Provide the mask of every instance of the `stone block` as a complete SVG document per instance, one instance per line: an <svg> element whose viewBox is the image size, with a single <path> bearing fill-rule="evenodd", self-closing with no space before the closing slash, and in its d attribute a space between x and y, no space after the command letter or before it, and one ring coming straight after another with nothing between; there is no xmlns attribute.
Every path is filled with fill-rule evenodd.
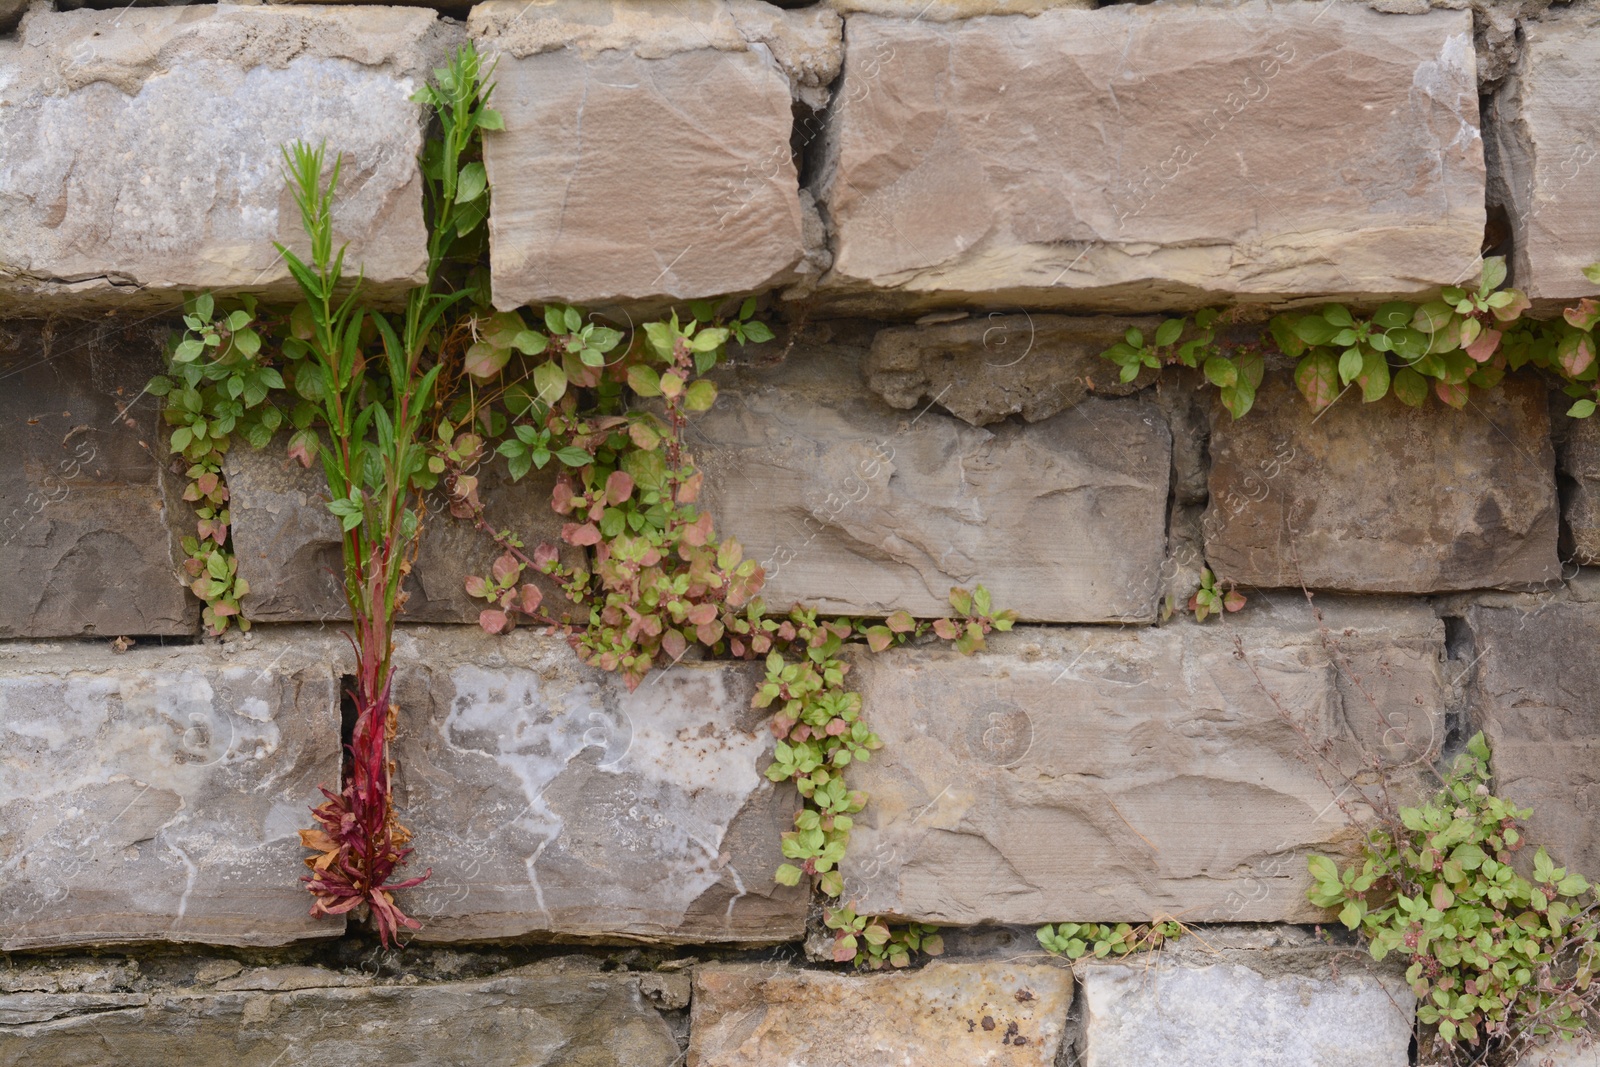
<svg viewBox="0 0 1600 1067"><path fill-rule="evenodd" d="M339 706L330 649L284 636L228 648L138 646L122 654L75 645L10 645L0 651L0 845L0 952L80 944L160 940L263 947L342 933L343 919L311 919L297 830L308 825L319 786L337 786L339 773Z"/></svg>
<svg viewBox="0 0 1600 1067"><path fill-rule="evenodd" d="M1155 372L1147 370L1131 382L1119 382L1119 368L1100 357L1102 352L1121 341L1130 327L1153 337L1160 318L1075 317L989 313L953 323L883 329L875 337L863 368L867 386L892 407L905 410L934 403L967 422L981 427L1020 414L1028 422L1039 422L1092 396L1114 397L1130 395L1155 381Z"/></svg>
<svg viewBox="0 0 1600 1067"><path fill-rule="evenodd" d="M1231 7L1127 4L948 22L857 14L847 19L845 66L817 196L832 224L833 265L821 288L839 310L950 306L1133 309L1337 294L1368 296L1424 292L1456 282L1476 262L1484 229L1484 172L1471 18L1465 11L1439 11L1398 20L1357 5L1249 3Z"/></svg>
<svg viewBox="0 0 1600 1067"><path fill-rule="evenodd" d="M1563 561L1586 565L1600 564L1600 422L1592 419L1572 420L1567 436L1560 449L1560 471L1569 481L1563 494L1563 521L1561 551Z"/></svg>
<svg viewBox="0 0 1600 1067"><path fill-rule="evenodd" d="M1369 812L1363 787L1351 782L1367 756L1399 762L1436 751L1444 736L1443 626L1426 607L1398 602L1321 604L1341 671L1304 601L1258 599L1226 626L1178 622L1158 629L1024 628L989 640L991 651L971 659L934 647L859 660L849 678L862 694L866 717L885 744L869 763L852 768L852 785L870 796L841 869L856 910L943 924L1038 923L1062 920L1141 921L1175 915L1187 922L1308 922L1324 918L1306 899L1308 854L1356 855Z"/></svg>
<svg viewBox="0 0 1600 1067"><path fill-rule="evenodd" d="M631 695L619 679L582 666L564 641L520 631L502 640L486 641L480 633L409 631L397 646L397 698L411 726L399 735L397 802L417 840L412 865L435 870L433 879L408 894L408 911L424 923L419 940L452 941L547 935L670 941L780 941L801 937L807 905L805 892L775 885L781 831L790 828L797 799L789 788L776 788L761 774L773 744L763 713L749 707L759 673L749 666L688 664L653 674Z"/></svg>
<svg viewBox="0 0 1600 1067"><path fill-rule="evenodd" d="M1600 293L1600 286L1584 278L1581 269L1600 259L1600 219L1591 207L1600 195L1600 112L1600 12L1591 7L1553 9L1521 23L1522 46L1519 66L1494 97L1489 121L1496 164L1490 191L1507 209L1513 228L1513 282L1536 300L1566 299Z"/></svg>
<svg viewBox="0 0 1600 1067"><path fill-rule="evenodd" d="M241 574L251 587L241 606L246 617L254 621L293 622L349 618L344 595L340 523L327 509L327 481L319 465L306 469L286 455L284 438L258 450L239 442L226 456L224 466L233 520L231 535ZM469 574L487 575L499 551L488 534L476 530L469 520L452 518L442 492L429 493L418 557L404 587L409 596L401 618L409 622L475 622L486 603L467 596L463 582ZM555 470L532 471L519 482L512 482L501 461L493 457L478 473L486 520L496 530L511 528L531 547L545 541L559 545L561 519L549 505ZM559 618L571 609L556 583L541 575L527 576L545 592L544 610ZM565 563L582 565L583 550L561 545Z"/></svg>
<svg viewBox="0 0 1600 1067"><path fill-rule="evenodd" d="M1586 875L1600 875L1600 715L1594 707L1593 649L1600 638L1600 603L1545 596L1510 604L1473 606L1465 614L1474 639L1473 725L1486 733L1498 793L1534 812L1527 825L1531 843L1544 845L1555 860Z"/></svg>
<svg viewBox="0 0 1600 1067"><path fill-rule="evenodd" d="M820 106L840 63L839 17L826 9L789 12L752 0L691 0L666 6L635 0L491 0L474 8L468 30L484 50L498 54L496 106L505 116L506 131L486 136L485 155L492 191L492 269L496 303L504 309L553 301L594 305L653 298L697 298L766 288L817 272L806 260L806 214L790 149L793 98L802 94Z"/></svg>
<svg viewBox="0 0 1600 1067"><path fill-rule="evenodd" d="M992 962L934 962L918 971L859 976L770 965L707 965L696 970L688 1065L692 1067L775 1067L792 1064L880 1067L911 1063L924 1067L985 1067L999 1065L1050 1067L1061 1048L1072 991L1072 971L1063 967Z"/></svg>
<svg viewBox="0 0 1600 1067"><path fill-rule="evenodd" d="M1247 586L1371 592L1420 593L1535 585L1560 576L1557 551L1559 514L1545 385L1536 379L1518 375L1489 392L1474 390L1467 407L1458 411L1433 400L1416 410L1389 398L1368 405L1352 390L1319 415L1311 412L1284 373L1272 372L1264 382L1253 410L1237 421L1214 403L1211 414L1210 503L1203 521L1207 560L1219 577Z"/></svg>
<svg viewBox="0 0 1600 1067"><path fill-rule="evenodd" d="M0 1067L99 1067L108 1063L209 1067L222 1062L300 1067L332 1062L358 1067L435 1063L514 1063L528 1067L672 1067L680 1053L667 1022L642 998L637 976L599 972L596 961L566 958L477 980L424 985L336 984L288 987L291 991L198 992L190 990L99 995L23 993L0 997Z"/></svg>
<svg viewBox="0 0 1600 1067"><path fill-rule="evenodd" d="M0 467L0 633L0 638L94 635L105 637L191 633L197 627L198 605L179 581L175 544L164 503L162 425L154 398L141 396L146 381L159 370L164 326L14 321L0 323L0 435L9 461Z"/></svg>
<svg viewBox="0 0 1600 1067"><path fill-rule="evenodd" d="M1085 1067L1233 1067L1243 1061L1259 1067L1404 1067L1408 1065L1415 997L1400 977L1347 972L1340 976L1287 973L1268 975L1235 962L1202 966L1163 960L1085 967L1082 978L1085 1003Z"/></svg>
<svg viewBox="0 0 1600 1067"><path fill-rule="evenodd" d="M1164 542L1172 438L1158 407L1142 401L1090 399L1038 423L977 428L933 409L905 415L888 409L862 387L861 352L840 345L797 349L780 365L735 370L721 377L721 400L709 413L691 419L687 442L706 478L705 505L716 516L719 533L739 539L747 557L762 560L768 576L763 594L772 605L806 602L831 613L881 615L903 608L918 616L947 615L949 588L985 583L999 607L1017 610L1024 619L1058 622L1153 620Z"/></svg>
<svg viewBox="0 0 1600 1067"><path fill-rule="evenodd" d="M417 154L422 138L421 108L409 98L444 57L449 35L433 11L421 7L220 6L34 13L16 41L0 42L0 205L9 223L0 236L0 306L8 309L165 306L178 304L186 290L248 291L285 299L299 294L272 243L307 251L299 214L283 181L279 146L298 140L325 144L344 161L334 214L334 235L350 244L347 267L360 268L373 295L393 297L421 280L426 258Z"/></svg>

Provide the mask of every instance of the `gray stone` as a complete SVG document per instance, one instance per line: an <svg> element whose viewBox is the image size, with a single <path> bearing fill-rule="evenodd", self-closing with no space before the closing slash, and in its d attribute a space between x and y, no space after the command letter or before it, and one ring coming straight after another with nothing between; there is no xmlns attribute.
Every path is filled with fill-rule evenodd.
<svg viewBox="0 0 1600 1067"><path fill-rule="evenodd" d="M935 410L900 415L861 389L861 352L843 346L799 347L777 367L740 369L722 376L719 404L690 422L689 445L706 478L705 505L716 517L721 535L735 537L768 573L763 595L775 606L805 601L831 613L883 615L900 608L922 617L948 614L950 587L985 583L999 607L1017 610L1024 619L1060 622L1152 620L1155 612L1170 469L1171 433L1154 403L1091 399L1039 423L979 429Z"/></svg>
<svg viewBox="0 0 1600 1067"><path fill-rule="evenodd" d="M1210 504L1203 522L1207 559L1218 577L1247 586L1414 593L1532 585L1560 577L1557 550L1559 515L1545 386L1538 380L1520 375L1487 392L1474 390L1467 408L1457 411L1432 399L1421 409L1409 409L1391 397L1368 405L1352 390L1321 414L1312 414L1284 373L1271 372L1263 384L1253 411L1238 421L1214 404L1211 416Z"/></svg>
<svg viewBox="0 0 1600 1067"><path fill-rule="evenodd" d="M496 305L504 309L552 301L598 304L661 297L679 299L762 289L817 273L806 261L805 217L790 149L793 97L802 93L820 105L839 66L839 19L824 9L790 13L752 0L694 0L666 5L630 0L491 0L474 8L468 29L485 50L499 55L497 104L507 129L485 137L485 158L493 191L492 266Z"/></svg>
<svg viewBox="0 0 1600 1067"><path fill-rule="evenodd" d="M1563 496L1563 522L1561 552L1563 560L1583 565L1600 564L1600 421L1591 418L1572 421L1560 451L1560 470L1570 480Z"/></svg>
<svg viewBox="0 0 1600 1067"><path fill-rule="evenodd" d="M214 1067L218 1062L302 1067L333 1062L358 1067L445 1063L515 1063L524 1067L672 1067L680 1053L667 1022L642 999L635 976L600 973L596 961L569 958L476 980L433 985L305 988L290 992L171 992L94 997L83 994L18 994L0 997L0 1064L4 1067L101 1067L107 1064L162 1064L174 1067Z"/></svg>
<svg viewBox="0 0 1600 1067"><path fill-rule="evenodd" d="M72 645L10 645L0 652L0 789L0 952L98 942L157 940L237 945L279 945L304 937L337 936L343 919L311 919L297 830L308 825L319 786L337 786L339 771L338 698L329 648L290 636L255 640L242 647L137 647L121 655Z"/></svg>
<svg viewBox="0 0 1600 1067"><path fill-rule="evenodd" d="M1308 852L1354 856L1370 813L1365 785L1351 783L1371 757L1397 763L1436 751L1444 736L1443 627L1427 608L1402 602L1321 604L1341 671L1303 600L1258 598L1226 625L1177 622L1159 629L1027 628L989 639L991 651L971 659L934 647L860 659L850 677L885 748L852 772L852 785L870 794L841 870L857 910L944 924L1021 923L1079 919L1140 921L1175 915L1187 922L1307 922L1324 918L1306 899ZM1397 795L1405 795L1409 772L1398 773Z"/></svg>
<svg viewBox="0 0 1600 1067"><path fill-rule="evenodd" d="M320 466L305 468L285 454L286 439L280 439L257 451L240 442L226 456L224 469L231 496L232 544L250 591L241 603L245 616L254 621L290 622L346 619L340 525L326 507L328 487ZM443 493L429 493L418 557L404 587L408 595L401 618L409 622L475 622L487 602L468 597L464 583L467 575L486 575L500 551L487 533L476 530L469 520L451 517ZM558 545L562 519L549 506L555 471L533 472L513 484L500 460L493 458L477 471L486 520L494 531L511 527L530 548L544 541ZM541 610L561 618L572 609L555 583L539 574L524 574L545 593ZM570 565L582 565L583 551L563 545L563 560Z"/></svg>
<svg viewBox="0 0 1600 1067"><path fill-rule="evenodd" d="M361 270L373 296L394 296L421 280L426 255L417 154L422 141L421 109L408 99L442 58L448 34L431 9L371 7L226 6L34 13L16 41L0 42L0 201L9 224L0 235L0 308L30 308L173 305L185 290L249 291L281 298L299 295L272 242L307 251L299 214L284 184L278 147L301 138L345 159L333 222L336 239L350 242L347 267Z"/></svg>
<svg viewBox="0 0 1600 1067"><path fill-rule="evenodd" d="M161 458L165 436L154 398L140 398L146 381L161 369L159 354L165 326L0 322L0 432L8 457L0 472L0 638L90 635L109 636L193 633L197 625L198 604L179 581L176 544L168 523Z"/></svg>
<svg viewBox="0 0 1600 1067"><path fill-rule="evenodd" d="M1020 413L1027 422L1036 422L1074 406L1089 396L1126 396L1154 382L1156 374L1148 369L1130 383L1119 382L1118 368L1100 356L1134 327L1151 337L1162 320L1155 318L1073 317L988 314L953 323L884 329L877 334L863 369L867 386L895 409L911 409L934 403L973 425L983 426Z"/></svg>
<svg viewBox="0 0 1600 1067"><path fill-rule="evenodd" d="M1052 9L1069 8L1092 10L1097 0L825 0L828 6L844 15L865 14L908 17L921 21L944 22L977 17L1004 15L1036 15Z"/></svg>
<svg viewBox="0 0 1600 1067"><path fill-rule="evenodd" d="M1600 258L1600 221L1591 207L1600 195L1600 115L1593 104L1600 93L1600 9L1576 7L1524 22L1521 64L1494 98L1490 121L1497 165L1493 193L1508 210L1513 225L1513 281L1537 301L1600 294L1600 287L1583 276L1580 270Z"/></svg>
<svg viewBox="0 0 1600 1067"><path fill-rule="evenodd" d="M480 634L429 630L407 632L397 645L396 697L410 726L399 735L397 802L417 840L412 865L435 870L433 878L407 895L408 911L424 923L419 940L479 940L535 934L671 941L781 941L801 936L807 904L805 892L775 885L781 832L791 827L796 798L789 788L776 789L761 773L773 745L763 712L749 708L757 673L752 667L684 664L652 675L631 695L617 677L582 667L564 641L523 631L491 643Z"/></svg>
<svg viewBox="0 0 1600 1067"><path fill-rule="evenodd" d="M1527 823L1530 842L1544 845L1556 861L1587 875L1600 873L1600 717L1594 706L1593 649L1600 638L1600 604L1578 602L1547 594L1514 604L1469 607L1466 616L1474 637L1473 724L1487 735L1498 794L1534 811Z"/></svg>
<svg viewBox="0 0 1600 1067"><path fill-rule="evenodd" d="M1268 975L1238 963L1192 964L1159 958L1131 964L1092 964L1082 974L1085 1005L1085 1067L1231 1067L1244 1061L1259 1067L1403 1067L1408 1064L1415 998L1402 978L1361 973Z"/></svg>
<svg viewBox="0 0 1600 1067"><path fill-rule="evenodd" d="M1452 285L1476 261L1484 228L1484 174L1470 13L1440 11L1398 20L1355 5L1251 3L1229 8L1129 4L942 23L856 14L847 20L847 57L818 197L833 225L833 265L821 288L838 309L982 305L1130 309L1339 293L1375 297ZM1283 151L1289 129L1296 149Z"/></svg>
<svg viewBox="0 0 1600 1067"><path fill-rule="evenodd" d="M1600 1044L1591 1033L1583 1040L1561 1040L1551 1037L1526 1052L1518 1062L1518 1067L1600 1067Z"/></svg>
<svg viewBox="0 0 1600 1067"><path fill-rule="evenodd" d="M1004 962L954 963L937 961L918 971L859 976L770 965L702 966L696 970L689 1067L774 1067L801 1064L877 1067L914 1063L920 1067L969 1067L998 1064L1049 1067L1057 1061L1072 995L1072 972L1065 967Z"/></svg>

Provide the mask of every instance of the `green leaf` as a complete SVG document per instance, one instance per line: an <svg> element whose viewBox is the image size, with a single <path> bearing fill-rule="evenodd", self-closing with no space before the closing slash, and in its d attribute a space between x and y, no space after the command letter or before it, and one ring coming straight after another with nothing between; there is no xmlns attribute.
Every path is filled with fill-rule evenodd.
<svg viewBox="0 0 1600 1067"><path fill-rule="evenodd" d="M210 293L202 293L194 299L194 313L203 320L208 321L212 318L214 308L214 299Z"/></svg>
<svg viewBox="0 0 1600 1067"><path fill-rule="evenodd" d="M1356 346L1347 349L1341 354L1338 364L1338 372L1341 385L1346 385L1355 380L1363 371L1365 364L1361 351Z"/></svg>
<svg viewBox="0 0 1600 1067"><path fill-rule="evenodd" d="M747 323L744 327L746 339L752 343L762 343L773 340L774 335L770 328L760 322L752 321Z"/></svg>
<svg viewBox="0 0 1600 1067"><path fill-rule="evenodd" d="M483 194L487 186L487 178L484 164L480 162L472 162L461 169L457 182L456 202L464 204L475 200Z"/></svg>
<svg viewBox="0 0 1600 1067"><path fill-rule="evenodd" d="M1487 293L1497 289L1505 282L1507 271L1505 257L1486 257L1481 274L1480 291Z"/></svg>
<svg viewBox="0 0 1600 1067"><path fill-rule="evenodd" d="M1330 324L1342 328L1348 328L1354 326L1354 321L1349 311L1342 305L1333 304L1325 307L1322 313L1323 319Z"/></svg>
<svg viewBox="0 0 1600 1067"><path fill-rule="evenodd" d="M714 403L717 393L716 387L711 381L704 379L698 379L689 385L685 393L684 402L686 409L690 411L701 412L708 410Z"/></svg>
<svg viewBox="0 0 1600 1067"><path fill-rule="evenodd" d="M1588 418L1596 411L1596 401L1588 399L1577 400L1565 413L1572 418Z"/></svg>
<svg viewBox="0 0 1600 1067"><path fill-rule="evenodd" d="M1320 315L1311 315L1300 318L1293 326L1293 334L1307 345L1314 346L1327 344L1338 334L1339 328L1330 323Z"/></svg>
<svg viewBox="0 0 1600 1067"><path fill-rule="evenodd" d="M474 117L475 124L481 129L488 130L504 130L504 121L501 113L491 107L481 107Z"/></svg>
<svg viewBox="0 0 1600 1067"><path fill-rule="evenodd" d="M1412 368L1406 366L1394 374L1392 388L1396 397L1409 406L1419 408L1425 403L1428 393L1428 386L1426 380Z"/></svg>
<svg viewBox="0 0 1600 1067"><path fill-rule="evenodd" d="M172 358L174 362L181 363L191 362L202 354L205 346L199 339L187 338L176 346Z"/></svg>
<svg viewBox="0 0 1600 1067"><path fill-rule="evenodd" d="M575 308L569 306L564 309L563 316L563 322L566 327L566 332L570 334L578 333L583 325L581 316Z"/></svg>
<svg viewBox="0 0 1600 1067"><path fill-rule="evenodd" d="M1391 373L1386 357L1376 352L1368 351L1362 357L1363 362L1362 369L1355 379L1362 391L1364 402L1370 403L1379 400L1388 393L1391 382Z"/></svg>
<svg viewBox="0 0 1600 1067"><path fill-rule="evenodd" d="M547 406L552 406L565 395L568 385L567 373L556 360L549 360L534 368L533 377L538 399Z"/></svg>
<svg viewBox="0 0 1600 1067"><path fill-rule="evenodd" d="M525 355L537 355L543 353L548 347L548 338L538 332L530 330L523 330L514 334L511 341L512 346Z"/></svg>
<svg viewBox="0 0 1600 1067"><path fill-rule="evenodd" d="M1317 352L1303 358L1298 365L1294 374L1296 385L1306 398L1314 412L1320 412L1333 403L1339 392L1338 369L1333 356L1326 352Z"/></svg>
<svg viewBox="0 0 1600 1067"><path fill-rule="evenodd" d="M1168 319L1163 322L1156 332L1155 337L1155 344L1159 346L1167 346L1176 342L1181 334L1184 324L1182 319Z"/></svg>
<svg viewBox="0 0 1600 1067"><path fill-rule="evenodd" d="M159 397L168 395L173 386L171 380L163 376L155 376L146 384L145 391L151 395Z"/></svg>
<svg viewBox="0 0 1600 1067"><path fill-rule="evenodd" d="M593 458L587 450L574 446L569 446L554 452L555 456L564 464L571 467L583 467L593 462Z"/></svg>
<svg viewBox="0 0 1600 1067"><path fill-rule="evenodd" d="M1207 379L1214 385L1220 388L1229 388L1235 386L1239 379L1238 369L1233 360L1222 356L1214 356L1206 360L1204 367L1204 373Z"/></svg>

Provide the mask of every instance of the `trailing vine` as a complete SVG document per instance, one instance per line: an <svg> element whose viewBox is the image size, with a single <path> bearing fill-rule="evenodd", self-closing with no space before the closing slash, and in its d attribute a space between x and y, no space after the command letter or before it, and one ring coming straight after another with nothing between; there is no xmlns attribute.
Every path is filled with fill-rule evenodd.
<svg viewBox="0 0 1600 1067"><path fill-rule="evenodd" d="M1314 412L1320 412L1353 387L1367 403L1391 394L1410 407L1423 407L1431 393L1450 407L1464 408L1472 387L1487 389L1498 385L1506 373L1529 365L1555 373L1574 402L1567 414L1581 418L1594 414L1598 397L1594 328L1600 321L1600 303L1587 297L1565 311L1559 321L1524 318L1532 302L1519 290L1501 287L1507 275L1503 257L1485 258L1478 285L1473 289L1446 287L1439 299L1416 304L1404 301L1386 302L1365 318L1336 303L1314 313L1276 315L1261 338L1239 342L1218 340L1219 328L1238 316L1213 309L1163 321L1150 339L1134 328L1101 355L1120 367L1121 381L1132 381L1143 369L1177 365L1200 369L1208 383L1218 389L1220 401L1236 420L1251 410L1266 369L1265 356L1276 355L1295 361L1294 382ZM1589 281L1600 283L1600 263L1583 270Z"/></svg>

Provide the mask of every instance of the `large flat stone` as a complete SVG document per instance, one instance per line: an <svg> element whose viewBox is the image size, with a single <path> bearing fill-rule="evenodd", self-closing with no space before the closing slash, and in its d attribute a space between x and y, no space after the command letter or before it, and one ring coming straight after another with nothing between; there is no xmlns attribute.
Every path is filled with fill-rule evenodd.
<svg viewBox="0 0 1600 1067"><path fill-rule="evenodd" d="M1256 1067L1404 1067L1408 1064L1415 998L1402 979L1345 969L1345 973L1263 973L1241 963L1159 960L1085 967L1082 979L1085 1002L1085 1067L1231 1067L1245 1061Z"/></svg>
<svg viewBox="0 0 1600 1067"><path fill-rule="evenodd" d="M1162 321L1158 318L1080 317L990 313L951 323L883 329L876 334L863 369L867 386L893 408L906 410L934 403L973 425L984 426L1020 413L1027 422L1037 422L1072 407L1090 396L1126 396L1152 383L1156 372L1147 370L1131 382L1120 382L1117 369L1100 357L1102 352L1121 341L1130 327L1152 337Z"/></svg>
<svg viewBox="0 0 1600 1067"><path fill-rule="evenodd" d="M1025 619L1059 622L1152 620L1164 542L1172 438L1159 409L1141 400L1088 400L1038 423L981 429L938 411L895 413L862 388L861 352L841 346L799 347L777 367L740 369L721 377L721 397L712 411L691 420L688 442L707 481L704 499L723 535L739 539L747 557L762 560L768 576L763 594L774 606L803 601L834 613L881 615L903 608L918 616L947 615L949 588L984 583L999 607L1017 610Z"/></svg>
<svg viewBox="0 0 1600 1067"><path fill-rule="evenodd" d="M775 885L781 831L791 828L796 797L788 788L776 789L761 773L773 743L763 713L748 706L758 674L743 666L682 665L654 675L631 696L617 677L582 667L564 641L520 631L501 641L487 641L481 633L412 632L397 646L397 698L410 725L400 736L398 802L416 839L415 867L434 869L434 878L408 894L409 911L424 923L419 939L453 941L550 934L674 941L780 941L801 936L807 904L805 892Z"/></svg>
<svg viewBox="0 0 1600 1067"><path fill-rule="evenodd" d="M0 323L0 433L8 459L0 468L0 634L0 638L84 635L183 634L196 629L198 604L179 581L175 543L164 507L161 423L154 398L139 399L148 377L159 371L164 325L13 322Z"/></svg>
<svg viewBox="0 0 1600 1067"><path fill-rule="evenodd" d="M270 971L250 988L233 991L169 990L149 993L0 995L0 1066L17 1067L98 1067L108 1064L162 1064L174 1067L212 1067L220 1063L286 1067L335 1062L356 1067L446 1063L517 1064L526 1067L672 1067L680 1053L667 1022L642 997L637 975L600 973L596 961L566 958L478 980L415 986L334 983L345 976L332 974L322 986L292 981L275 993Z"/></svg>
<svg viewBox="0 0 1600 1067"><path fill-rule="evenodd" d="M1365 405L1353 389L1320 415L1313 414L1283 373L1271 373L1251 413L1237 421L1215 404L1211 413L1210 503L1203 521L1207 559L1219 577L1248 586L1415 593L1533 585L1560 577L1557 555L1559 514L1545 386L1536 379L1517 376L1493 391L1474 391L1467 408L1457 411L1432 400L1422 409L1410 409L1391 398Z"/></svg>
<svg viewBox="0 0 1600 1067"><path fill-rule="evenodd" d="M474 8L468 28L481 47L500 56L495 102L507 126L484 141L492 191L492 268L496 305L506 309L551 301L599 304L656 297L691 298L762 289L816 272L806 264L805 216L790 146L793 96L822 93L839 69L839 16L823 9L790 13L753 0L693 0L665 5L633 0L491 0Z"/></svg>
<svg viewBox="0 0 1600 1067"><path fill-rule="evenodd" d="M1475 264L1484 228L1484 172L1470 15L1446 10L1398 20L1353 4L1248 4L1234 6L1118 5L949 22L855 14L846 21L846 61L818 196L833 225L833 268L822 285L839 307L1008 306L1140 309L1300 295L1414 293L1454 283Z"/></svg>
<svg viewBox="0 0 1600 1067"><path fill-rule="evenodd" d="M918 971L861 976L766 965L705 966L696 970L688 1063L691 1067L776 1067L799 1064L881 1067L911 1063L923 1067L982 1067L1000 1065L1048 1067L1057 1061L1072 995L1072 972L1064 967L1036 964L935 962Z"/></svg>
<svg viewBox="0 0 1600 1067"><path fill-rule="evenodd" d="M17 40L0 43L0 200L8 224L0 234L0 308L176 305L185 290L251 291L284 298L298 293L272 242L307 251L299 214L283 183L279 146L301 138L345 157L335 208L334 236L350 243L346 266L361 269L374 295L395 295L421 279L426 257L417 153L422 142L421 107L408 99L443 57L448 35L432 10L416 8L228 6L35 13Z"/></svg>
<svg viewBox="0 0 1600 1067"><path fill-rule="evenodd" d="M1497 792L1521 806L1534 809L1527 826L1532 843L1545 845L1555 860L1585 874L1600 872L1600 718L1591 699L1595 684L1592 649L1600 638L1600 603L1575 601L1549 594L1513 604L1474 606L1466 612L1475 646L1473 717L1489 742ZM1595 591L1592 579L1583 583L1592 597Z"/></svg>
<svg viewBox="0 0 1600 1067"><path fill-rule="evenodd" d="M0 868L0 951L89 943L158 940L261 946L342 933L343 920L311 919L297 829L307 826L319 785L337 786L339 771L338 696L327 647L283 637L254 640L243 649L138 646L122 654L75 645L13 645L0 650Z"/></svg>
<svg viewBox="0 0 1600 1067"><path fill-rule="evenodd" d="M1600 193L1600 113L1600 11L1583 6L1569 10L1552 8L1538 19L1521 22L1521 64L1494 98L1490 121L1497 164L1493 193L1507 207L1514 233L1514 282L1534 299L1563 299L1600 292L1600 287L1583 277L1582 268L1600 259L1600 221L1592 207Z"/></svg>
<svg viewBox="0 0 1600 1067"><path fill-rule="evenodd" d="M227 453L224 465L232 515L231 542L239 560L239 571L251 588L241 604L245 616L253 621L295 622L349 618L344 594L340 523L327 509L327 481L319 465L306 468L287 456L282 438L257 451L240 442ZM429 493L418 557L404 587L409 596L401 616L408 622L475 622L487 602L467 596L464 584L467 575L487 575L500 552L488 534L475 529L469 520L452 518L442 492ZM477 471L486 520L495 531L511 528L531 547L543 542L558 544L562 519L549 505L555 470L534 471L513 484L501 460L494 457ZM526 576L546 595L541 610L558 617L572 609L557 585L540 574ZM563 545L563 559L570 565L582 565L583 552Z"/></svg>
<svg viewBox="0 0 1600 1067"><path fill-rule="evenodd" d="M885 748L852 772L852 784L871 796L841 869L856 910L958 925L1053 922L1062 919L1303 922L1323 917L1305 898L1307 853L1353 855L1360 849L1363 794L1342 776L1361 767L1361 751L1393 761L1436 750L1444 735L1443 627L1428 609L1414 605L1337 602L1323 606L1349 673L1337 670L1303 601L1258 599L1226 626L1177 623L1155 630L1024 629L990 640L991 652L970 660L934 647L861 660L850 677ZM1374 704L1356 690L1349 677L1360 677ZM1325 761L1312 753L1326 743Z"/></svg>

